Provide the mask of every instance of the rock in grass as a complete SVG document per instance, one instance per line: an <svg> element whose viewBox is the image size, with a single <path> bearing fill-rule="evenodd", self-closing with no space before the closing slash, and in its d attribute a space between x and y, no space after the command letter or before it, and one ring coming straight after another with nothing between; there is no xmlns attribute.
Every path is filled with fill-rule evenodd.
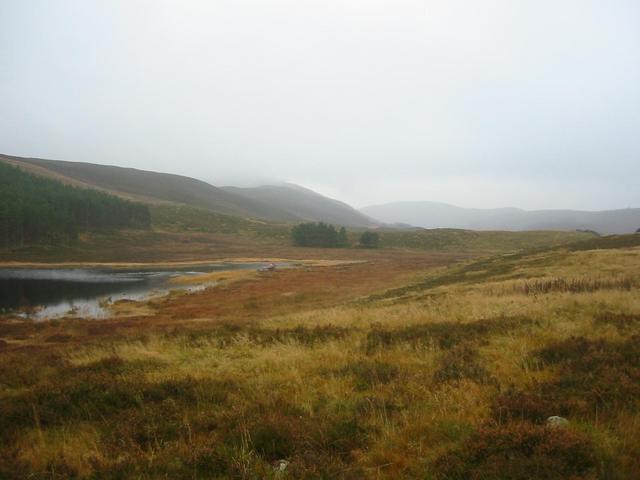
<svg viewBox="0 0 640 480"><path fill-rule="evenodd" d="M547 418L546 423L547 426L553 428L562 428L566 427L569 423L569 421L565 418L558 416L551 416Z"/></svg>
<svg viewBox="0 0 640 480"><path fill-rule="evenodd" d="M286 460L282 459L275 462L274 463L274 470L277 472L284 472L287 468L289 464L290 463Z"/></svg>

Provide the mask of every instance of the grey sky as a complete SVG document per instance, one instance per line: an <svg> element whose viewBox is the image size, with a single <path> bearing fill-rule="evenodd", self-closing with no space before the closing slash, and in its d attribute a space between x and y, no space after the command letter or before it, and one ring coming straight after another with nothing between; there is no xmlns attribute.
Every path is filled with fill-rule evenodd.
<svg viewBox="0 0 640 480"><path fill-rule="evenodd" d="M431 200L480 207L568 208L602 209L640 205L640 3L636 0L388 0L345 0L59 1L3 0L0 7L0 153L120 165L190 175L218 184L257 182L269 179L296 182L360 206L398 200Z"/></svg>

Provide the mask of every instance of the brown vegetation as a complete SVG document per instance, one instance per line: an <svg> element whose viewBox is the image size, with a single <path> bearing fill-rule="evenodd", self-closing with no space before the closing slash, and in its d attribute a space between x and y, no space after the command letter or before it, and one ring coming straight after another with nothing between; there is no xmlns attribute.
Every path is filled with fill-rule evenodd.
<svg viewBox="0 0 640 480"><path fill-rule="evenodd" d="M75 318L33 323L5 315L0 322L0 478L228 478L251 479L258 478L595 479L634 479L640 469L640 299L635 288L591 288L601 279L627 278L635 285L640 275L640 252L636 249L589 251L552 251L471 261L463 256L382 250L353 252L362 263L306 267L232 279L193 294L176 293L149 301L126 316L99 321ZM542 295L523 295L514 286L537 281L550 286L558 278L579 279L590 288L550 288ZM552 415L565 416L568 426L552 429L545 421ZM289 462L281 474L274 466L281 460ZM318 252L304 250L298 258Z"/></svg>

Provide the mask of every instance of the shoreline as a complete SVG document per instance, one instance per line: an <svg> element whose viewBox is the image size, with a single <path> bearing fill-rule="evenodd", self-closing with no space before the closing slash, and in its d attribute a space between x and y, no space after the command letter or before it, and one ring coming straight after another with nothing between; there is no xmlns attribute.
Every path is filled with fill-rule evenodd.
<svg viewBox="0 0 640 480"><path fill-rule="evenodd" d="M217 264L267 263L286 262L299 265L308 266L329 266L346 264L363 263L367 260L319 260L258 257L226 257L189 261L167 262L160 261L156 262L19 262L21 261L0 262L0 268L90 268L95 267L99 268L160 267L182 267Z"/></svg>

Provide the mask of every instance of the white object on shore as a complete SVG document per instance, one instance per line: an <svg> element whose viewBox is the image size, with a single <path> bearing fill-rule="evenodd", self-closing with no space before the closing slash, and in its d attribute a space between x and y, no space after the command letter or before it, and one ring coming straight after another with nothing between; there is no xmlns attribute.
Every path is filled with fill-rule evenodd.
<svg viewBox="0 0 640 480"><path fill-rule="evenodd" d="M264 265L257 270L260 272L264 272L273 271L276 269L276 265L273 263L271 263L267 265Z"/></svg>
<svg viewBox="0 0 640 480"><path fill-rule="evenodd" d="M547 418L546 422L547 426L551 427L552 428L562 428L566 427L569 423L569 421L565 418L558 416L551 416Z"/></svg>

